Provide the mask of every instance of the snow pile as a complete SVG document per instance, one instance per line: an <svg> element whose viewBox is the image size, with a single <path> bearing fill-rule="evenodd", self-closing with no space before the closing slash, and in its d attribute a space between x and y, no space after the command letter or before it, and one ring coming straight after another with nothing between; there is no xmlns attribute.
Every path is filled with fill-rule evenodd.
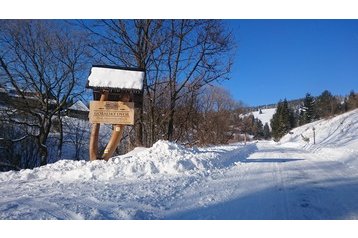
<svg viewBox="0 0 358 238"><path fill-rule="evenodd" d="M180 145L166 141L158 141L149 149L139 148L125 155L114 157L107 162L98 160L90 162L83 161L62 160L52 164L30 170L29 169L16 172L12 171L0 174L0 182L14 180L35 180L50 179L62 181L68 181L79 180L83 181L96 180L109 180L118 178L127 179L143 177L170 175L184 175L197 174L205 175L213 169L227 167L233 165L230 161L230 153L227 152L243 148L237 145L217 147L213 149L186 148ZM227 153L226 157L220 155L224 153Z"/></svg>
<svg viewBox="0 0 358 238"><path fill-rule="evenodd" d="M137 71L112 68L96 67L92 67L90 75L88 79L90 87L107 87L112 88L131 89L142 90L143 85L144 73L143 71Z"/></svg>
<svg viewBox="0 0 358 238"><path fill-rule="evenodd" d="M352 147L352 145L357 143L356 135L358 128L358 109L337 116L329 119L324 119L310 123L294 129L290 132L293 134L288 134L283 137L280 141L281 143L294 142L306 147L313 147L313 127L315 130L316 146L333 147L337 147L345 146ZM302 136L306 137L310 139L309 143L305 142L302 138Z"/></svg>
<svg viewBox="0 0 358 238"><path fill-rule="evenodd" d="M118 163L123 169L124 175L131 175L135 174L140 175L145 175L161 173L166 174L174 174L185 173L191 171L205 170L205 166L200 160L196 158L197 150L195 149L188 149L182 146L177 144L164 141L157 141L151 148L142 151L129 157L124 157L120 156L113 159L113 163Z"/></svg>

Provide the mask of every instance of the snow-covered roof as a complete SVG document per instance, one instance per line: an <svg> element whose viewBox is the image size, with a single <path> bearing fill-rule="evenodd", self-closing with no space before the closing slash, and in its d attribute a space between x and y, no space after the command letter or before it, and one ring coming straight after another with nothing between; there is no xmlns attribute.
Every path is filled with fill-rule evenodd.
<svg viewBox="0 0 358 238"><path fill-rule="evenodd" d="M144 72L143 70L116 67L108 66L92 66L91 73L88 79L88 85L91 89L93 87L110 88L127 89L142 90L143 86Z"/></svg>
<svg viewBox="0 0 358 238"><path fill-rule="evenodd" d="M88 107L81 101L78 101L75 103L70 107L69 108L70 110L83 111L89 111Z"/></svg>

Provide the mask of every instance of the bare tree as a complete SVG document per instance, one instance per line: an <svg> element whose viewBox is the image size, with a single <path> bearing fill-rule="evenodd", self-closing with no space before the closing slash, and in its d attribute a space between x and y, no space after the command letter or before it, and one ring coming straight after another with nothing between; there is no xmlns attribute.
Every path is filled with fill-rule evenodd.
<svg viewBox="0 0 358 238"><path fill-rule="evenodd" d="M170 140L179 140L182 134L174 131L176 114L181 106L181 100L186 97L193 98L202 87L214 81L226 79L230 70L232 62L232 51L234 47L231 35L224 27L223 22L216 20L106 20L93 22L93 24L81 23L93 36L94 41L93 46L99 62L138 67L146 69L146 76L144 84L144 107L141 108L137 122L136 136L138 145L144 144L149 145L159 138L164 138ZM178 127L183 123L179 121Z"/></svg>
<svg viewBox="0 0 358 238"><path fill-rule="evenodd" d="M30 136L34 137L37 145L40 157L40 165L47 164L48 151L46 144L48 137L52 127L53 118L57 116L60 120L60 113L66 105L67 101L79 94L78 88L79 84L83 87L83 82L80 81L86 55L86 36L70 30L66 29L64 22L40 20L1 20L0 39L0 68L7 81L15 90L19 100L15 103L9 102L12 107L17 109L19 116L15 117L8 117L8 120L21 126L32 128L29 132Z"/></svg>
<svg viewBox="0 0 358 238"><path fill-rule="evenodd" d="M162 44L165 39L163 36L162 27L162 20L148 20L100 20L89 23L84 21L80 21L80 25L86 29L92 34L93 42L92 47L97 57L97 62L118 65L124 65L128 67L135 67L143 69L146 71L146 75L143 85L144 89L143 93L151 96L151 83L148 82L148 74L152 74L150 68L154 58L159 58L156 51ZM141 146L146 144L143 137L144 133L144 128L143 124L145 120L144 117L143 105L139 105L139 109L136 110L135 131L135 146ZM142 93L141 98L145 97ZM157 72L153 72L154 76Z"/></svg>
<svg viewBox="0 0 358 238"><path fill-rule="evenodd" d="M233 112L238 109L241 105L233 99L228 91L220 87L207 87L200 98L197 103L198 113L198 118L196 123L197 139L197 143L201 145L214 144L222 144L226 143L230 140L233 135L235 131L234 124L234 116Z"/></svg>
<svg viewBox="0 0 358 238"><path fill-rule="evenodd" d="M174 121L176 110L177 102L181 97L186 95L183 92L185 88L190 88L189 92L193 90L198 90L204 86L214 81L226 79L230 70L232 62L231 56L231 52L233 45L231 34L224 30L223 22L216 20L170 20L170 33L168 43L167 67L169 78L170 103L167 133L167 140L173 140L174 128Z"/></svg>
<svg viewBox="0 0 358 238"><path fill-rule="evenodd" d="M64 121L63 125L64 129L64 143L70 145L74 150L74 154L73 156L75 160L78 160L83 159L83 155L87 156L88 144L88 140L90 132L89 131L89 125L88 121L84 121L79 119L66 118Z"/></svg>

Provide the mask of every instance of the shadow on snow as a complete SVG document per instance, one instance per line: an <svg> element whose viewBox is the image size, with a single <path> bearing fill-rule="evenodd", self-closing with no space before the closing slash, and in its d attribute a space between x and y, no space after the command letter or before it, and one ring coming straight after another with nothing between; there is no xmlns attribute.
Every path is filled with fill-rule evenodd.
<svg viewBox="0 0 358 238"><path fill-rule="evenodd" d="M283 187L275 186L249 194L239 196L234 199L176 213L163 218L163 219L186 220L275 220L324 220L331 219L335 220L342 219L358 219L358 181L354 180L347 180L343 181L333 179L329 181L315 181L300 185L288 187ZM225 191L216 191L219 193Z"/></svg>

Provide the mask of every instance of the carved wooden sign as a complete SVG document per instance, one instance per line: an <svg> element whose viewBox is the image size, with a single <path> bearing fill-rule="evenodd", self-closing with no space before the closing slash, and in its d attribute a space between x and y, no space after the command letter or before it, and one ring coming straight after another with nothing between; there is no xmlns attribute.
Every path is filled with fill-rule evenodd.
<svg viewBox="0 0 358 238"><path fill-rule="evenodd" d="M99 123L119 125L134 125L134 103L132 102L98 101L90 101L90 108L89 119L91 123Z"/></svg>

